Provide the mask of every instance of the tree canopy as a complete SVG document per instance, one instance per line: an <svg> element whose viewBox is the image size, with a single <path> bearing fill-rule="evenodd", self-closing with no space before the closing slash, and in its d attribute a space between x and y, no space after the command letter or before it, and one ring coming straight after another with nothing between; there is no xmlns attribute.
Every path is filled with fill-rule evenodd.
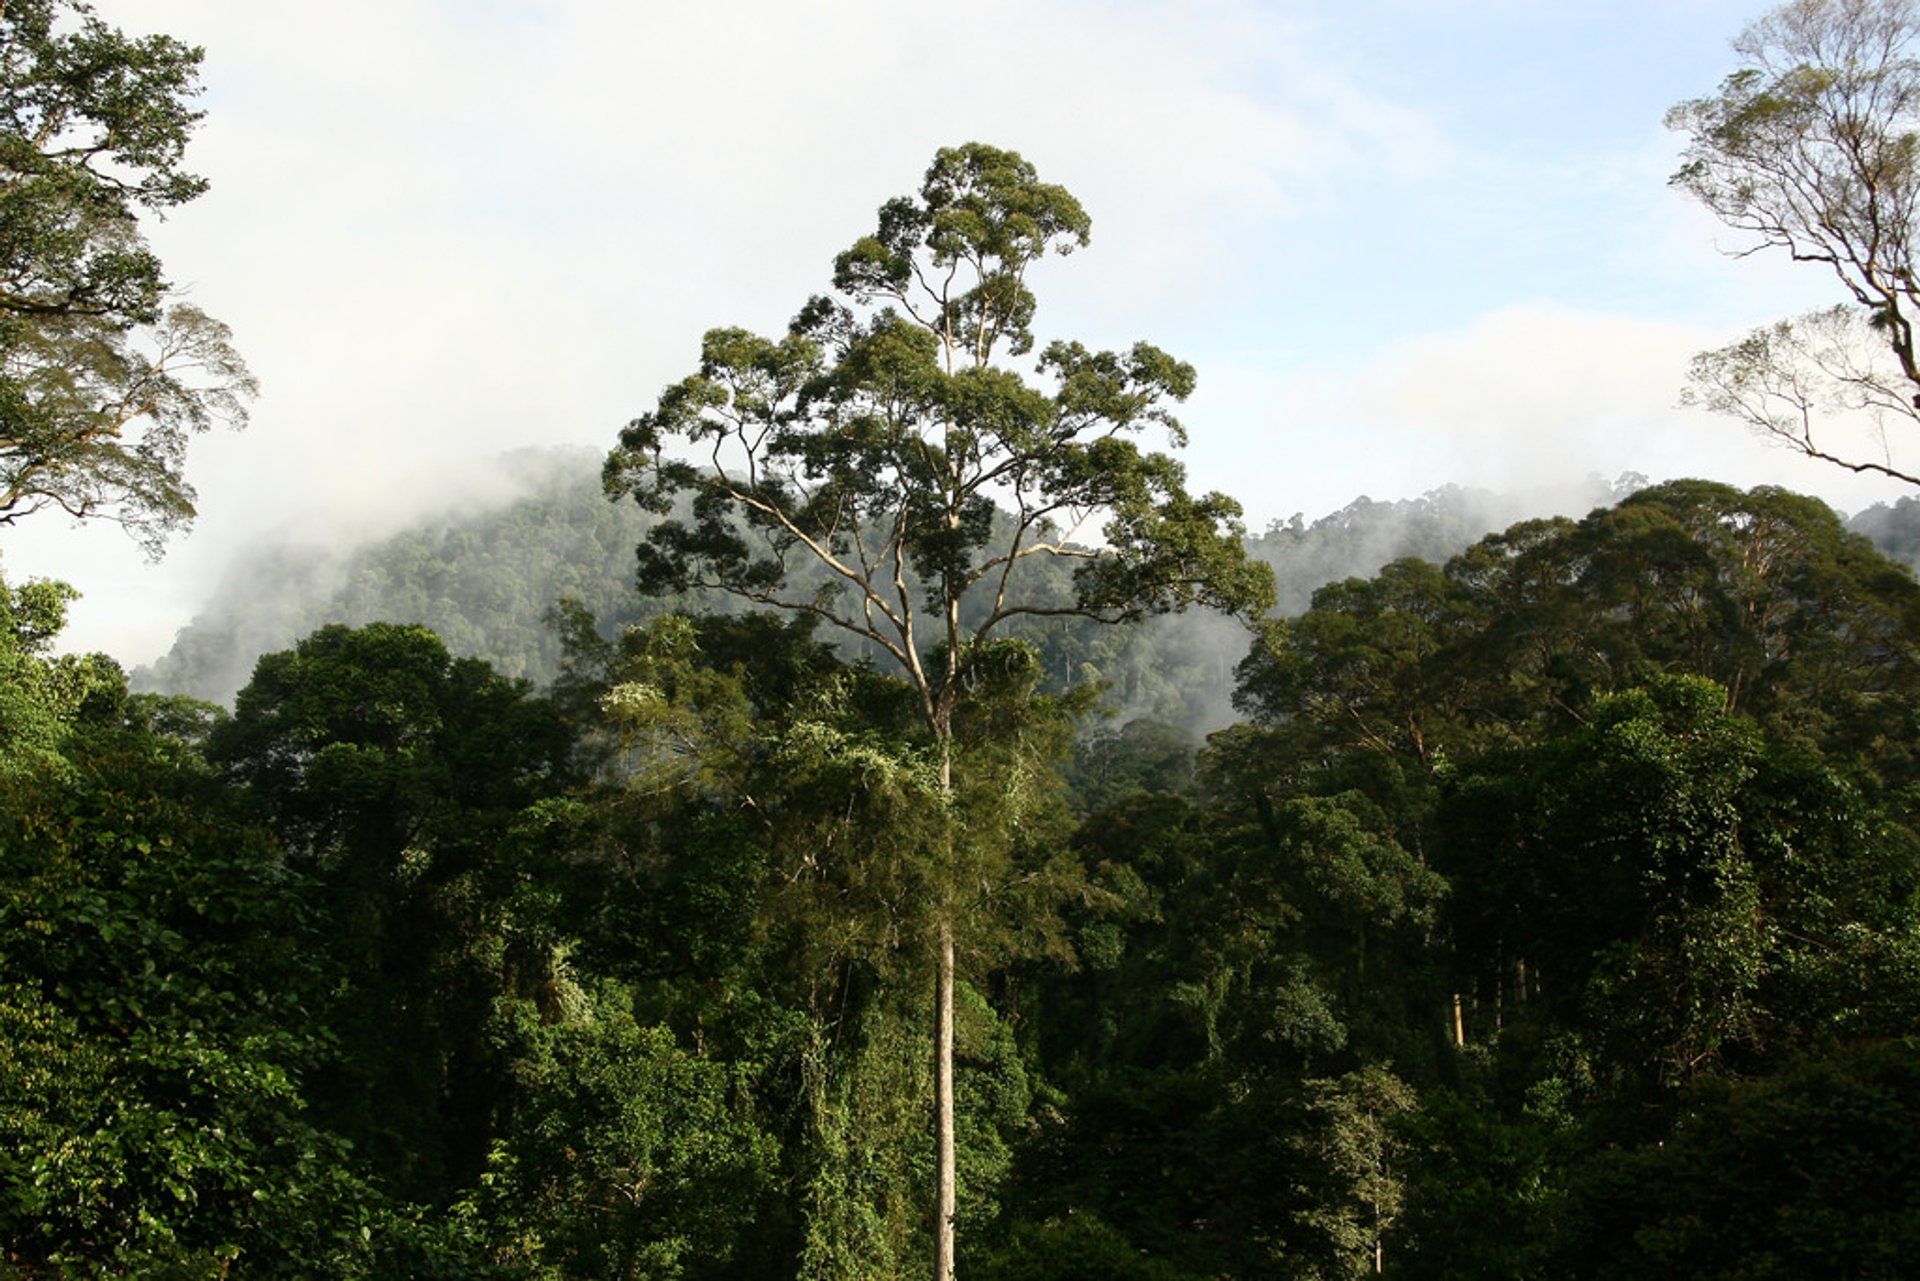
<svg viewBox="0 0 1920 1281"><path fill-rule="evenodd" d="M1920 484L1920 466L1902 459L1904 440L1852 443L1839 419L1853 417L1909 440L1920 423L1920 361L1914 346L1920 243L1920 66L1914 52L1920 14L1912 0L1793 0L1755 21L1733 43L1744 65L1724 80L1718 95L1678 104L1667 123L1688 137L1684 162L1671 181L1748 240L1736 252L1776 251L1830 270L1847 301L1840 306L1757 329L1738 343L1695 357L1685 399L1728 416L1806 455L1848 468Z"/></svg>
<svg viewBox="0 0 1920 1281"><path fill-rule="evenodd" d="M187 440L216 423L242 424L255 385L222 323L173 298L161 264L139 231L142 214L158 216L201 195L207 182L184 168L184 150L200 114L194 108L201 51L164 35L130 37L106 25L79 0L13 0L0 10L0 526L46 510L121 524L153 554L194 515L194 491L182 472Z"/></svg>
<svg viewBox="0 0 1920 1281"><path fill-rule="evenodd" d="M1013 618L1074 613L1119 620L1195 602L1258 613L1272 595L1264 571L1249 565L1238 541L1238 506L1223 495L1188 496L1181 467L1166 455L1144 452L1129 437L1155 425L1184 440L1167 403L1185 399L1195 383L1193 369L1145 342L1119 353L1059 340L1044 347L1035 366L1051 385L1034 388L998 359L1030 352L1036 300L1024 281L1035 260L1085 245L1091 223L1077 201L1013 152L975 144L939 152L917 198L900 197L881 207L878 228L835 259L834 284L842 298L815 297L778 340L724 328L705 335L699 372L665 390L656 409L630 423L606 466L607 487L664 514L678 495L690 499L689 515L660 520L641 547L640 582L648 589L712 586L760 603L813 614L878 646L912 676L936 734L950 719L979 643ZM1033 558L1060 558L1078 565L1072 598L1032 598L1020 572ZM988 602L978 620L963 625L960 604L975 592ZM995 527L995 504L1011 512L1011 526ZM811 560L824 575L796 575Z"/></svg>
<svg viewBox="0 0 1920 1281"><path fill-rule="evenodd" d="M896 665L848 661L806 611L664 616L609 640L570 610L567 673L549 701L409 626L328 627L262 662L234 712L127 694L111 666L51 654L63 591L32 583L8 595L10 699L0 710L0 951L0 1126L0 1256L30 1274L882 1278L923 1270L933 1233L935 1022L924 995L951 932L956 1243L981 1277L1615 1276L1682 1266L1730 1277L1840 1257L1866 1275L1897 1276L1914 1228L1896 1188L1917 1114L1906 1088L1920 1006L1920 864L1912 743L1920 587L1812 499L1679 481L1575 520L1524 521L1438 564L1407 558L1323 589L1306 615L1273 625L1240 672L1246 722L1214 736L1189 770L1182 744L1147 724L1088 741L1081 771L1056 769L1084 694L1048 695L1024 645L984 643L954 717L949 788L915 688Z"/></svg>

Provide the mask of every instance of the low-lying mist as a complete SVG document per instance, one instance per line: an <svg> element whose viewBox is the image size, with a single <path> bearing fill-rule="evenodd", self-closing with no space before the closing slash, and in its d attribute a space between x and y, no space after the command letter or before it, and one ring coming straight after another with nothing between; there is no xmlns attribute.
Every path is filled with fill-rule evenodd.
<svg viewBox="0 0 1920 1281"><path fill-rule="evenodd" d="M594 450L521 451L510 459L519 484L477 510L435 516L394 534L338 549L290 540L262 545L235 559L207 602L165 655L132 673L136 688L230 704L262 654L282 649L326 623L417 622L441 634L454 654L482 658L504 673L545 687L560 673L561 644L547 617L556 600L571 596L591 610L604 634L674 609L734 609L726 600L640 598L632 586L633 552L648 519L631 504L608 502L602 491ZM1276 573L1277 612L1290 617L1308 609L1314 591L1328 582L1371 575L1393 560L1412 556L1440 563L1484 536L1527 518L1584 513L1615 502L1647 483L1641 476L1503 493L1446 485L1407 500L1361 498L1312 522L1298 514L1249 537L1249 550ZM1235 667L1248 651L1248 631L1235 620L1193 611L1119 629L1072 618L1037 623L1022 634L1039 650L1051 683L1060 686L1096 680L1107 685L1108 732L1139 720L1155 722L1191 744L1236 719L1231 704ZM1920 499L1861 512L1852 525L1897 559L1920 564Z"/></svg>

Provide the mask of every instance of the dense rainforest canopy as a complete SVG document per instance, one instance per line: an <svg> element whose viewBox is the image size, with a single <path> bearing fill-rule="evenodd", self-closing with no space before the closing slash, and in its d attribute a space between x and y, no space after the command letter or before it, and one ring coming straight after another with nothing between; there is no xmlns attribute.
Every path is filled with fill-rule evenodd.
<svg viewBox="0 0 1920 1281"><path fill-rule="evenodd" d="M1304 613L1271 623L1238 667L1239 722L1201 750L1151 721L1091 733L1026 644L981 669L998 691L961 730L1029 780L960 803L1023 807L992 905L963 961L957 1016L961 1257L969 1275L1195 1277L1754 1275L1767 1269L1897 1276L1920 1221L1901 1188L1917 1123L1911 1077L1920 1023L1920 841L1913 831L1920 585L1820 504L1788 493L1683 481L1645 489L1582 520L1527 520L1439 562L1408 558L1322 588ZM6 594L0 1017L0 1240L21 1275L898 1276L924 1260L928 1045L917 929L926 873L897 855L934 784L907 686L792 622L762 615L664 614L606 641L581 611L565 620L566 666L544 695L410 625L329 626L264 659L232 709L128 691L110 662L54 657L63 594L31 583Z"/></svg>
<svg viewBox="0 0 1920 1281"><path fill-rule="evenodd" d="M1787 490L1624 478L1560 517L1451 489L1242 534L1230 498L1187 494L1179 464L1126 438L1171 420L1195 373L1156 349L1043 348L1037 384L995 362L1031 346L1027 261L1087 241L1085 211L1014 154L975 144L939 153L918 196L891 201L783 337L709 333L698 370L628 428L605 476L649 510L607 506L579 458L522 458L523 494L484 516L448 517L343 558L270 548L138 683L107 658L59 652L70 586L0 580L0 1276L891 1279L950 1267L980 1281L1906 1276L1920 1228L1920 501L1841 517ZM124 523L152 545L192 513L179 450L250 386L214 322L174 310L136 218L199 194L182 161L199 54L163 37L130 42L72 2L0 5L0 526L49 506ZM1718 210L1759 106L1799 122L1831 83L1740 79L1678 117L1701 130L1692 190ZM132 390L183 333L198 373L142 400ZM695 468L664 448L670 437L719 440L736 470ZM1791 12L1900 20L1900 0L1831 1ZM1192 602L1245 611L1248 625L1144 616ZM1901 351L1913 281L1903 275L1881 323Z"/></svg>

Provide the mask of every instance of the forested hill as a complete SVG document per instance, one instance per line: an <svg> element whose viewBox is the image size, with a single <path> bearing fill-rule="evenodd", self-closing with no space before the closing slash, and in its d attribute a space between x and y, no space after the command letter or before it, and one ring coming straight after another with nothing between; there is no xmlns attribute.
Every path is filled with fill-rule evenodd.
<svg viewBox="0 0 1920 1281"><path fill-rule="evenodd" d="M1849 531L1867 536L1881 553L1920 572L1920 498L1902 497L1894 505L1877 504L1856 514L1848 523Z"/></svg>
<svg viewBox="0 0 1920 1281"><path fill-rule="evenodd" d="M283 649L324 624L387 621L423 624L440 635L456 655L482 658L502 673L547 685L558 670L559 640L544 616L558 597L574 596L609 625L631 618L644 603L631 590L633 559L644 521L633 505L608 503L599 483L600 454L581 448L521 452L506 460L521 483L490 504L429 518L396 534L357 545L328 547L292 539L264 542L238 556L193 622L181 630L167 654L132 673L134 687L228 703L250 677L259 655Z"/></svg>
<svg viewBox="0 0 1920 1281"><path fill-rule="evenodd" d="M631 503L609 503L601 489L599 453L582 448L521 452L507 460L520 485L497 501L462 512L437 515L393 535L349 547L326 547L290 538L257 546L235 559L208 602L165 655L132 673L134 688L230 703L261 655L283 649L326 623L417 622L438 633L457 656L481 658L498 671L546 687L558 674L562 645L547 616L557 599L574 597L592 611L605 635L679 606L730 613L724 602L647 599L632 591L634 550L646 519ZM1313 522L1298 514L1250 538L1250 549L1275 570L1280 614L1299 614L1324 583L1368 574L1405 555L1441 562L1484 535L1521 519L1548 514L1578 514L1625 496L1639 481L1631 478L1510 494L1447 486L1413 499L1378 501L1363 497ZM1227 718L1231 667L1246 654L1245 632L1228 620L1189 614L1123 630L1065 622L1030 633L1055 684L1090 678L1111 682L1114 710L1196 728L1215 728Z"/></svg>

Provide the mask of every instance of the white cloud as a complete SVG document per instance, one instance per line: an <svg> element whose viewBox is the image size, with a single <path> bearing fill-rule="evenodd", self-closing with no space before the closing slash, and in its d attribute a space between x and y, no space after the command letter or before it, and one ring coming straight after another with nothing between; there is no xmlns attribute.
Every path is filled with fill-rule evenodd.
<svg viewBox="0 0 1920 1281"><path fill-rule="evenodd" d="M701 331L720 322L776 328L825 280L831 255L867 228L880 201L913 187L936 146L977 138L1016 148L1083 199L1096 218L1095 256L1070 264L1076 304L1043 312L1042 321L1097 322L1123 342L1171 309L1197 310L1240 270L1235 243L1328 197L1341 170L1422 166L1446 151L1416 112L1373 96L1309 47L1312 30L1253 0L1194 4L984 1L968 9L868 0L816 4L568 1L508 5L426 0L352 0L296 9L251 0L100 0L107 20L206 45L207 119L190 158L214 189L152 232L173 276L230 325L264 385L249 432L198 442L188 468L202 498L200 528L155 571L117 540L47 528L8 541L8 573L66 575L87 591L71 637L139 660L151 653L156 608L176 627L228 552L288 520L346 531L376 527L467 492L499 451L535 442L604 444L692 361Z"/></svg>
<svg viewBox="0 0 1920 1281"><path fill-rule="evenodd" d="M1653 318L1583 311L1545 302L1503 307L1459 328L1396 340L1350 368L1277 377L1246 366L1214 369L1216 387L1188 415L1196 442L1189 462L1198 483L1242 494L1255 525L1299 511L1316 517L1363 493L1379 499L1413 496L1450 482L1504 490L1565 483L1593 473L1611 480L1630 470L1657 479L1697 476L1746 486L1768 483L1817 494L1849 512L1906 491L1894 484L1863 480L1762 443L1731 422L1675 406L1691 354L1729 336ZM1256 422L1262 445L1250 450L1231 424Z"/></svg>
<svg viewBox="0 0 1920 1281"><path fill-rule="evenodd" d="M229 553L279 523L358 532L488 488L491 459L524 443L611 444L619 426L692 365L701 331L716 324L780 327L886 197L911 189L936 147L975 138L1018 149L1085 202L1096 222L1092 249L1040 272L1041 327L1107 345L1148 336L1201 367L1189 461L1197 484L1242 495L1258 520L1461 482L1494 485L1626 470L1775 480L1837 494L1832 475L1753 444L1734 427L1672 409L1686 358L1739 310L1688 293L1721 268L1664 184L1663 139L1638 104L1602 152L1568 155L1552 170L1496 139L1453 137L1458 104L1404 95L1413 82L1357 53L1395 5L1253 0L983 0L967 9L879 0L617 3L613 0L353 0L296 8L250 0L96 0L107 20L207 45L208 117L191 159L214 189L153 233L172 274L233 329L265 387L249 432L199 441L188 468L203 497L200 529L154 572L120 539L48 529L8 537L6 572L62 574L86 589L73 639L142 661L163 646ZM1458 5L1460 24L1491 24L1539 5ZM1600 262L1618 276L1620 298L1596 299L1578 279Z"/></svg>

